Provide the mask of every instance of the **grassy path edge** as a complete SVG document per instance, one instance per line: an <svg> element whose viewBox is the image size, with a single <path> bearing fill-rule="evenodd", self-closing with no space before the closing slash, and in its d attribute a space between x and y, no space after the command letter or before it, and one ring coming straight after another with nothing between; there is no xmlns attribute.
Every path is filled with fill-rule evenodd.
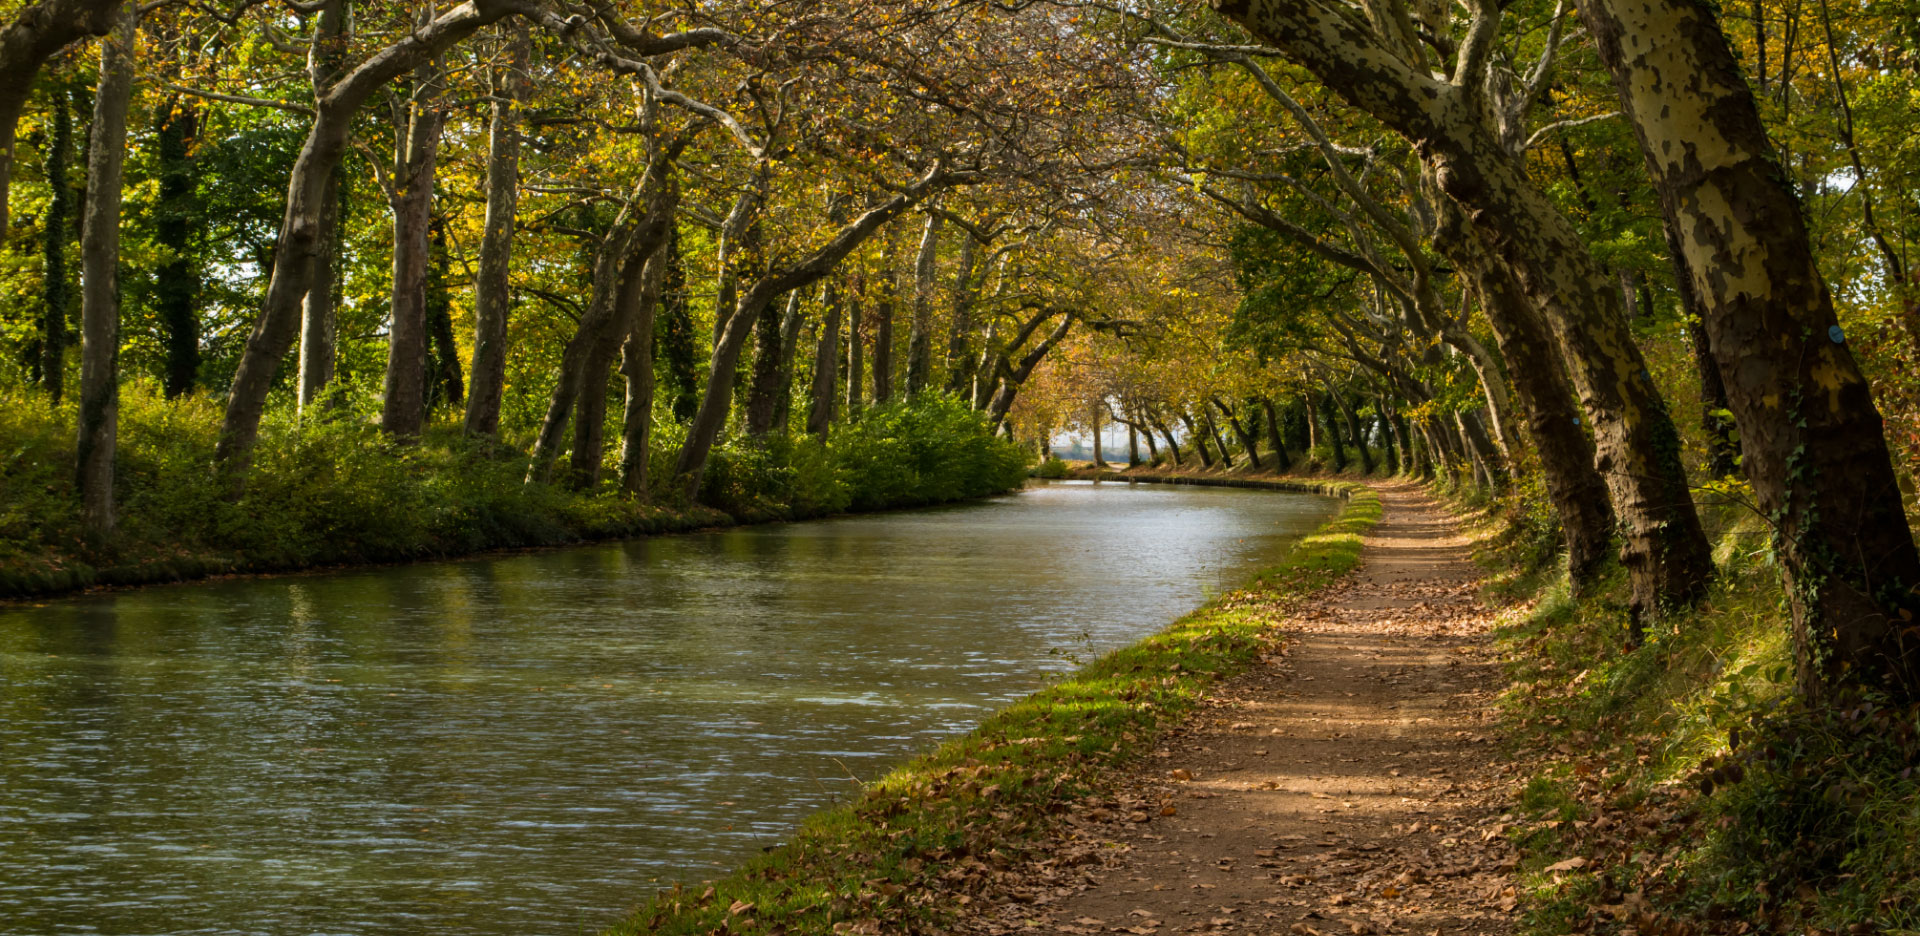
<svg viewBox="0 0 1920 936"><path fill-rule="evenodd" d="M1381 499L1363 483L1195 478L1166 475L1130 479L1316 492L1346 499L1339 514L1295 545L1278 565L1259 571L1242 589L1217 597L1142 641L1099 658L1066 680L1042 690L991 716L977 728L867 784L857 801L815 814L789 840L698 892L678 888L655 895L610 933L708 934L713 933L820 934L930 931L1014 876L1007 870L1045 846L1076 800L1109 790L1120 768L1153 748L1158 735L1186 715L1209 687L1264 659L1278 644L1275 626L1297 601L1324 588L1358 566L1362 535L1381 519Z"/></svg>

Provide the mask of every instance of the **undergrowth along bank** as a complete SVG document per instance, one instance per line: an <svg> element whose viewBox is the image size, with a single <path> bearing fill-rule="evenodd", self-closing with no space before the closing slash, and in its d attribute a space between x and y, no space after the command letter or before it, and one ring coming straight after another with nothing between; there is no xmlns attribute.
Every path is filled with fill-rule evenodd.
<svg viewBox="0 0 1920 936"><path fill-rule="evenodd" d="M379 431L373 397L348 397L322 417L299 421L289 407L270 410L242 497L210 471L222 416L218 401L204 396L169 400L138 384L122 392L115 493L121 519L115 533L102 541L84 534L74 479L74 405L52 406L38 393L0 390L0 599L45 595L95 586L157 583L235 572L262 572L448 557L492 550L564 545L753 522L799 519L845 511L911 507L1003 493L1023 485L1029 457L1021 448L991 434L982 416L951 397L935 394L868 409L825 442L809 437L730 438L712 455L698 504L689 502L676 484L657 483L649 499L624 495L608 480L587 487L527 482L528 457L510 443L469 437L451 420L430 426L419 438L398 440ZM651 451L650 478L669 479L684 429L662 417ZM615 476L617 453L609 452L602 479Z"/></svg>
<svg viewBox="0 0 1920 936"><path fill-rule="evenodd" d="M1347 498L1339 515L1298 543L1278 565L1258 572L1246 587L1214 599L1155 635L1098 659L1072 676L997 713L972 731L866 785L856 802L812 816L785 845L751 860L710 887L660 892L611 934L706 934L716 932L801 934L926 932L950 921L981 895L1010 883L1012 867L1043 850L1071 805L1110 793L1125 765L1152 750L1160 733L1178 723L1211 686L1248 668L1276 649L1275 626L1299 600L1324 588L1358 565L1363 534L1381 519L1379 496L1363 485L1336 481L1323 489Z"/></svg>
<svg viewBox="0 0 1920 936"><path fill-rule="evenodd" d="M1577 598L1563 573L1538 561L1538 538L1521 534L1493 556L1495 593L1514 600L1535 599L1499 633L1513 683L1503 702L1508 736L1522 766L1521 824L1512 833L1522 848L1523 932L1693 936L1759 933L1920 934L1920 711L1889 709L1863 697L1807 706L1796 696L1789 633L1791 620L1762 522L1734 505L1722 505L1707 514L1719 528L1716 583L1698 607L1653 623L1640 647L1627 647L1627 584L1619 569Z"/></svg>

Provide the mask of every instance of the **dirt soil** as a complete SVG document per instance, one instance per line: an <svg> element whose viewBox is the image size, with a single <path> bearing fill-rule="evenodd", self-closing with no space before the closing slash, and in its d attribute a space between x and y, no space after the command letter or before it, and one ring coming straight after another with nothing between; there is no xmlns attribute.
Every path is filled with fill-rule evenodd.
<svg viewBox="0 0 1920 936"><path fill-rule="evenodd" d="M1365 541L1361 567L1346 580L1300 608L1283 625L1286 649L1257 670L1222 685L1124 784L1119 796L1076 804L1066 834L1046 859L1024 869L1009 899L982 907L960 929L971 936L1026 932L1159 934L1201 932L1332 936L1336 934L1508 934L1514 930L1513 854L1503 835L1513 794L1493 741L1491 704L1501 682L1488 634L1494 612L1476 603L1476 571L1456 522L1416 486L1383 486L1384 518Z"/></svg>

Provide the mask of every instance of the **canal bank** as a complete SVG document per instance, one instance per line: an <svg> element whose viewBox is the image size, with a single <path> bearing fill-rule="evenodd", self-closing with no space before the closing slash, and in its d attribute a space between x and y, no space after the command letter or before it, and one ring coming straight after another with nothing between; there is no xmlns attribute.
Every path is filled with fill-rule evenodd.
<svg viewBox="0 0 1920 936"><path fill-rule="evenodd" d="M1086 818L1144 823L1178 808L1115 795L1126 770L1151 752L1160 736L1191 714L1210 688L1284 652L1276 626L1295 606L1349 573L1359 562L1362 536L1381 518L1381 500L1370 488L1349 482L1317 489L1345 498L1340 514L1300 541L1279 563L1256 573L1243 587L1218 596L1156 634L1094 661L1067 679L1006 707L970 732L864 786L858 800L810 817L791 838L709 885L659 892L612 934L915 932L950 923L987 895L1003 889L1010 869L1046 866L1046 875L1072 877L1077 866L1099 860L1093 852L1047 853L1063 827ZM1295 490L1296 481L1233 485Z"/></svg>

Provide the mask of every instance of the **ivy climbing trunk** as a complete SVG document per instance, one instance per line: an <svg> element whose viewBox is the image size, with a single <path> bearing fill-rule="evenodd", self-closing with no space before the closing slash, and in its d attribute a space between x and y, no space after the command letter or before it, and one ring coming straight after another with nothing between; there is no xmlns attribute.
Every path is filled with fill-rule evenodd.
<svg viewBox="0 0 1920 936"><path fill-rule="evenodd" d="M1904 515L1880 415L1836 319L1830 292L1819 272L1800 205L1776 157L1748 85L1710 7L1693 0L1597 0L1579 7L1633 124L1669 225L1675 230L1740 436L1743 466L1760 508L1773 525L1793 615L1798 674L1803 691L1818 699L1847 684L1884 690L1902 703L1920 699L1920 628L1912 619L1920 607L1920 558Z"/></svg>

